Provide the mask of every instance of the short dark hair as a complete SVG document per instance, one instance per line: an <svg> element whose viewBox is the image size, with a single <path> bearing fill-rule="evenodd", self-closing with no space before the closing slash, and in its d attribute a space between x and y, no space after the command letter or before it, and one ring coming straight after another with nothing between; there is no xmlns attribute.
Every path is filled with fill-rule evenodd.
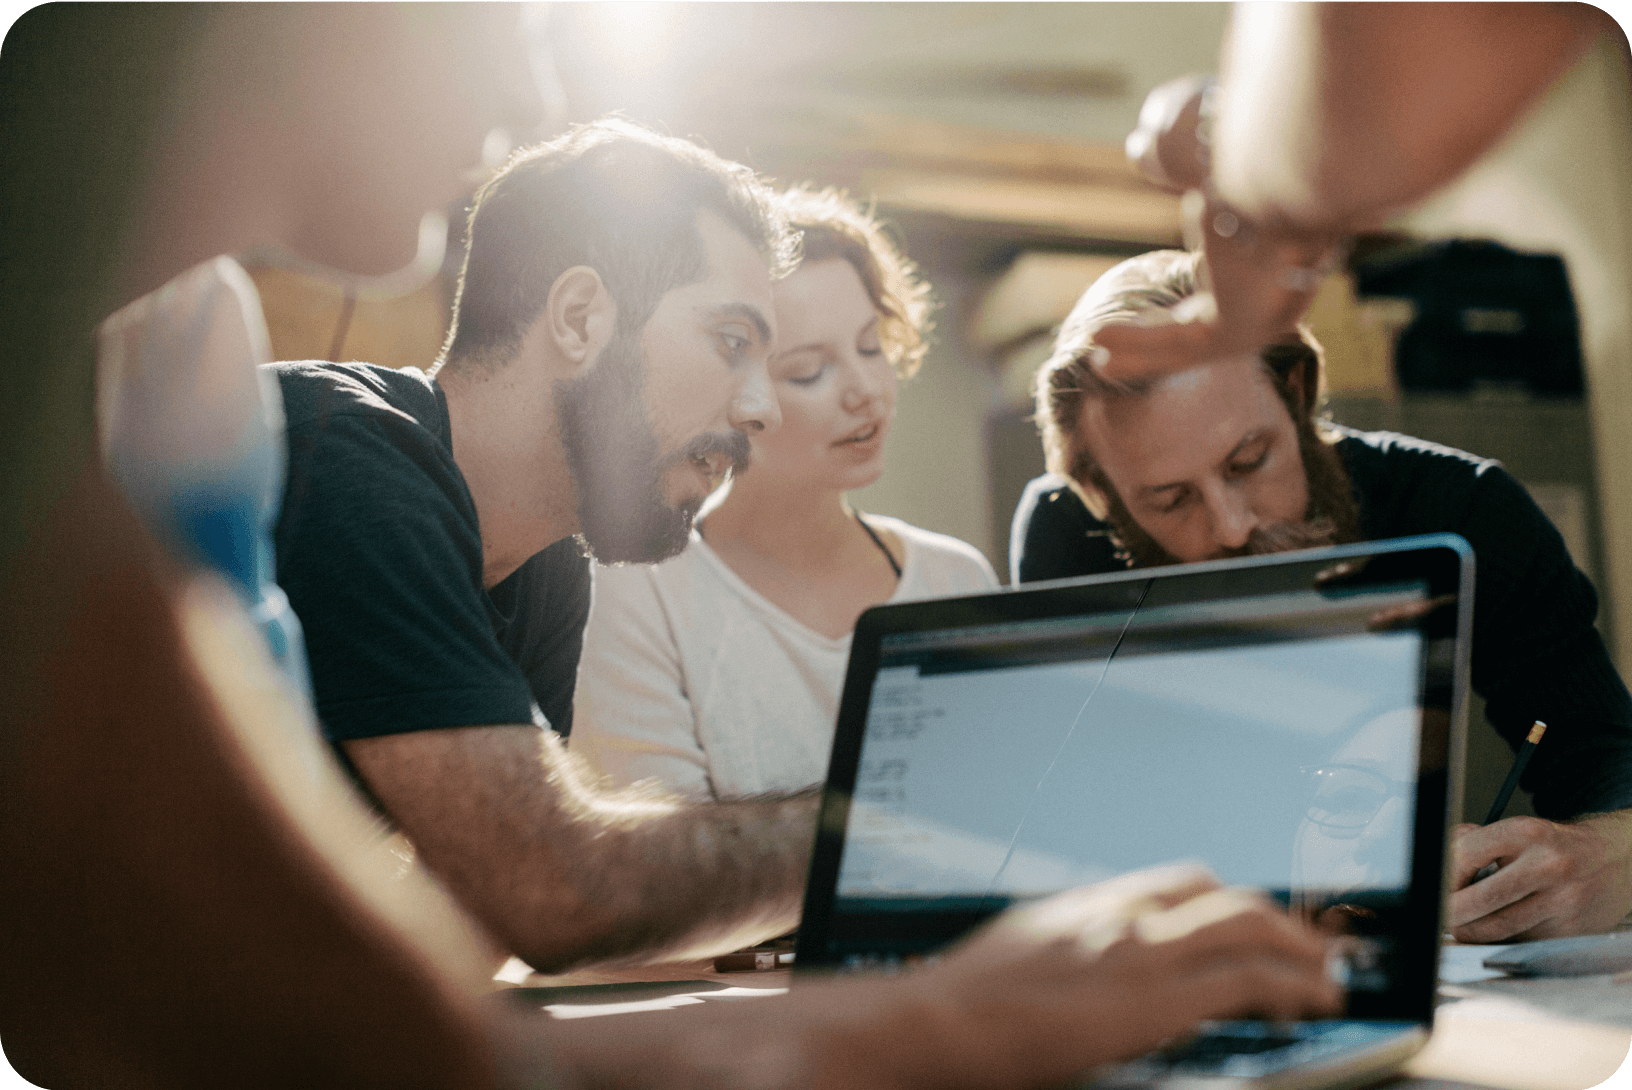
<svg viewBox="0 0 1632 1090"><path fill-rule="evenodd" d="M930 287L876 217L838 189L797 186L777 195L776 202L792 228L802 235L802 261L806 263L837 258L849 262L879 315L879 339L888 359L903 378L916 373L926 352L932 302Z"/></svg>
<svg viewBox="0 0 1632 1090"><path fill-rule="evenodd" d="M748 167L727 161L693 142L661 135L619 118L578 125L554 140L518 152L476 194L468 216L466 256L457 287L449 332L437 365L500 364L515 354L525 333L543 311L551 287L564 271L580 264L596 269L617 304L619 324L628 330L642 328L665 292L700 279L706 273L706 251L697 227L697 213L706 208L742 234L764 255L774 277L786 274L796 259L798 241L771 200L771 190Z"/></svg>

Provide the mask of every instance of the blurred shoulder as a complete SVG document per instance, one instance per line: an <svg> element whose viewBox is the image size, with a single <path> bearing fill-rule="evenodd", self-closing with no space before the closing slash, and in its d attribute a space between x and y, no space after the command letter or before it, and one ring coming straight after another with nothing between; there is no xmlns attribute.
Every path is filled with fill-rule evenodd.
<svg viewBox="0 0 1632 1090"><path fill-rule="evenodd" d="M1051 472L1042 474L1028 482L1023 491L1020 506L1034 506L1041 502L1056 502L1065 497L1076 497L1067 478Z"/></svg>

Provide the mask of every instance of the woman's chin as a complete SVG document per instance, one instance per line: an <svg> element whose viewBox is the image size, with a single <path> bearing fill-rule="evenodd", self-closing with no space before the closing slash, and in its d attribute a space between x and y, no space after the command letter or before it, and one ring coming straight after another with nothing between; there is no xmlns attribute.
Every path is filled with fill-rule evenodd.
<svg viewBox="0 0 1632 1090"><path fill-rule="evenodd" d="M883 466L881 458L876 465L868 467L859 471L841 475L843 481L837 484L837 489L842 492L851 492L861 490L877 482L883 474Z"/></svg>

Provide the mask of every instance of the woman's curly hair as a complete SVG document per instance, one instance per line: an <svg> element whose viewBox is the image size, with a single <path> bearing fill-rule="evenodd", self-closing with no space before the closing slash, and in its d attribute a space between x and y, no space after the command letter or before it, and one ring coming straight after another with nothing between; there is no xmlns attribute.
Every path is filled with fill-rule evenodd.
<svg viewBox="0 0 1632 1090"><path fill-rule="evenodd" d="M838 189L797 186L777 194L774 201L792 229L802 234L802 263L841 258L854 268L879 316L879 334L884 353L901 377L916 373L926 352L932 304L930 287L888 234L877 218Z"/></svg>

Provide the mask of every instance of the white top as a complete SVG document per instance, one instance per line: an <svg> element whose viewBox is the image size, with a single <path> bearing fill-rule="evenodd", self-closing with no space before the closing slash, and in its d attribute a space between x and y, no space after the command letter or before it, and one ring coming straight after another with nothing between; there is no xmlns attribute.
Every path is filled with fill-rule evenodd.
<svg viewBox="0 0 1632 1090"><path fill-rule="evenodd" d="M802 789L825 780L851 637L829 638L799 622L751 588L695 532L686 551L659 566L596 567L593 601L578 678L570 748L619 785L652 778L685 795L720 798ZM962 541L883 516L868 515L869 524L893 531L905 548L901 577L890 602L984 592L998 586L991 566L979 551Z"/></svg>

